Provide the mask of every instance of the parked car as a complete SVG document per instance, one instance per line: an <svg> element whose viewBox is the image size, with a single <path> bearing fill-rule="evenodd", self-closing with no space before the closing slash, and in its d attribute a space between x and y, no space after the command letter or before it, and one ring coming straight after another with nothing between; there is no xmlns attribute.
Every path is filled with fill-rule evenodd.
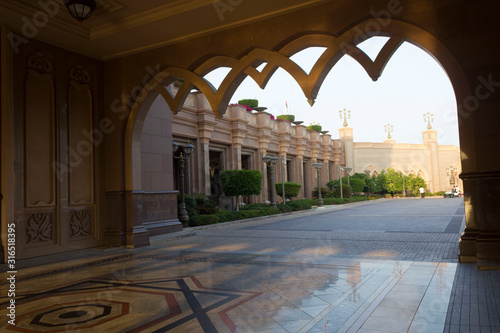
<svg viewBox="0 0 500 333"><path fill-rule="evenodd" d="M460 190L458 190L454 187L449 187L451 188L447 188L444 194L444 198L462 197L461 196Z"/></svg>

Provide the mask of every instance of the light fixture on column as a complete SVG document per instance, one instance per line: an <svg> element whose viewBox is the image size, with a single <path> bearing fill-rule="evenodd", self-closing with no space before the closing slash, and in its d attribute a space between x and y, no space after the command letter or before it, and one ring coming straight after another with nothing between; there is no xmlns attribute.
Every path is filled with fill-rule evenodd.
<svg viewBox="0 0 500 333"><path fill-rule="evenodd" d="M391 138L391 133L393 133L393 125L389 124L385 125L384 126L385 132L389 134L388 135L387 139L389 139L389 141L392 137Z"/></svg>
<svg viewBox="0 0 500 333"><path fill-rule="evenodd" d="M279 158L275 156L265 155L262 159L267 166L268 186L268 188L270 192L270 196L269 200L272 207L276 207L276 200L274 180L274 171L275 165L279 159Z"/></svg>
<svg viewBox="0 0 500 333"><path fill-rule="evenodd" d="M180 187L180 194L179 215L179 219L185 228L189 223L189 217L186 210L185 199L184 180L184 176L185 162L194 151L195 147L189 142L185 145L182 146L172 140L172 150L174 159L179 159ZM175 152L179 151L179 156L175 156Z"/></svg>
<svg viewBox="0 0 500 333"><path fill-rule="evenodd" d="M365 175L369 178L370 176L370 170L366 169L363 171ZM370 191L370 187L368 183L365 185L367 185L368 191L368 197L370 197L371 196Z"/></svg>
<svg viewBox="0 0 500 333"><path fill-rule="evenodd" d="M345 166L347 167L342 168L346 171L348 179L348 186L350 186L350 179L349 174L351 170L352 172L352 167L351 167Z"/></svg>
<svg viewBox="0 0 500 333"><path fill-rule="evenodd" d="M79 23L81 27L82 22L90 18L92 14L96 7L96 3L95 0L64 0L64 3L72 17L76 19Z"/></svg>
<svg viewBox="0 0 500 333"><path fill-rule="evenodd" d="M315 169L316 169L317 173L317 178L318 196L318 207L324 206L323 205L323 201L321 192L320 181L321 174L320 173L321 168L322 170L323 165L322 163L316 162L312 164Z"/></svg>
<svg viewBox="0 0 500 333"><path fill-rule="evenodd" d="M346 111L346 109L343 109L343 111L341 110L339 110L340 119L344 118L343 126L346 127L348 126L347 119L350 119L351 111Z"/></svg>
<svg viewBox="0 0 500 333"><path fill-rule="evenodd" d="M432 125L431 124L434 120L434 114L427 112L425 115L425 113L423 114L424 122L427 122L427 129L430 130L432 129Z"/></svg>
<svg viewBox="0 0 500 333"><path fill-rule="evenodd" d="M455 176L458 174L457 169L456 167L450 166L451 167L447 168L446 169L447 176L449 176L449 179L450 185L455 185Z"/></svg>

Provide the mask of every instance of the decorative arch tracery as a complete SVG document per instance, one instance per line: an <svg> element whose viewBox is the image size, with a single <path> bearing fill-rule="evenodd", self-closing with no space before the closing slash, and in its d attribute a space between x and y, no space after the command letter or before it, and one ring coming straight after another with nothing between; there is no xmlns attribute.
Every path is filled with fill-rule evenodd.
<svg viewBox="0 0 500 333"><path fill-rule="evenodd" d="M406 40L402 37L395 34L390 37L374 61L353 43L352 28L338 37L326 34L315 33L298 37L276 51L259 48L255 48L240 59L233 58L226 56L215 56L207 60L192 71L177 67L167 67L159 74L167 85L178 79L182 78L183 82L175 96L166 90L162 85L156 89L164 97L170 108L175 114L181 110L187 97L193 88L197 88L204 94L218 118L222 117L232 96L243 80L249 75L263 90L278 68L282 68L290 74L300 86L310 105L314 104L320 88L325 78L336 63L346 54L354 58L366 71L369 76L375 81L380 77L386 65L399 46ZM326 48L308 74L296 63L289 57L309 47L322 47ZM203 77L208 73L220 67L227 67L232 68L217 89ZM261 71L256 70L262 63L266 64Z"/></svg>

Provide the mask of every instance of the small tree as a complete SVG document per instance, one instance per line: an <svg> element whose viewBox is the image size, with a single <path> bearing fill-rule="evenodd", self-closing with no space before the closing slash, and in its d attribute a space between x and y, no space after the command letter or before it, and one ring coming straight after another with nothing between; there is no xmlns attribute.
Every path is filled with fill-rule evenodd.
<svg viewBox="0 0 500 333"><path fill-rule="evenodd" d="M362 179L358 179L354 178L354 179L351 178L349 182L350 185L352 189L352 192L356 193L363 192L364 189L366 185L365 181Z"/></svg>
<svg viewBox="0 0 500 333"><path fill-rule="evenodd" d="M262 177L261 173L257 170L223 170L220 177L223 190L226 196L236 196L236 210L239 210L239 202L238 197L243 196L261 194L261 183Z"/></svg>
<svg viewBox="0 0 500 333"><path fill-rule="evenodd" d="M391 194L402 191L403 183L403 176L401 172L397 172L396 170L392 169L388 169L386 175L386 188L388 192L391 192Z"/></svg>
<svg viewBox="0 0 500 333"><path fill-rule="evenodd" d="M285 187L285 197L289 199L294 198L292 197L297 197L300 191L300 189L302 185L300 183L286 182L284 183ZM275 183L275 186L277 195L281 196L282 198L282 183Z"/></svg>

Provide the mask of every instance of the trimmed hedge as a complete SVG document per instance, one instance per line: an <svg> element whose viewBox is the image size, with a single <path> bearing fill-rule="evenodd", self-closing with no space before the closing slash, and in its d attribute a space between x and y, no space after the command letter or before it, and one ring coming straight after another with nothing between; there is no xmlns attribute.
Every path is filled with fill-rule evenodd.
<svg viewBox="0 0 500 333"><path fill-rule="evenodd" d="M257 99L242 99L238 101L238 104L247 106L253 109L253 108L258 107L258 103L259 104Z"/></svg>
<svg viewBox="0 0 500 333"><path fill-rule="evenodd" d="M321 132L322 128L322 126L317 124L312 124L306 127L307 130L313 130L317 132Z"/></svg>
<svg viewBox="0 0 500 333"><path fill-rule="evenodd" d="M220 177L223 189L226 196L250 195L259 194L261 193L261 183L262 177L260 171L256 170L225 170L221 172Z"/></svg>
<svg viewBox="0 0 500 333"><path fill-rule="evenodd" d="M286 120L291 122L295 121L295 117L294 115L286 114L282 114L284 115L279 115L275 118L280 119Z"/></svg>
<svg viewBox="0 0 500 333"><path fill-rule="evenodd" d="M300 183L286 182L284 183L285 187L285 194L286 198L291 199L289 198L297 197L300 191L300 189L302 185ZM282 196L282 183L275 183L275 186L277 195Z"/></svg>
<svg viewBox="0 0 500 333"><path fill-rule="evenodd" d="M321 187L321 192L322 198L324 198L326 197L328 193L328 189L325 187ZM314 187L314 190L312 192L312 196L313 198L317 198L318 196L318 187Z"/></svg>
<svg viewBox="0 0 500 333"><path fill-rule="evenodd" d="M366 185L365 181L362 179L356 179L350 178L349 181L352 191L352 192L357 193L363 192L364 189Z"/></svg>
<svg viewBox="0 0 500 333"><path fill-rule="evenodd" d="M312 208L312 204L310 203L309 199L302 199L298 200L286 202L286 205L292 208L293 211L296 211L310 209Z"/></svg>
<svg viewBox="0 0 500 333"><path fill-rule="evenodd" d="M280 213L310 209L313 205L317 205L317 199L299 199L301 200L290 201L285 204L281 204L277 205L277 208L264 204L253 204L245 206L241 211L222 211L216 214L204 215L197 215L190 217L190 227L207 225L238 220L263 216L274 215ZM368 200L368 198L364 196L355 196L352 198L343 199L335 198L324 198L324 204L326 205L341 204L349 202L354 202Z"/></svg>

